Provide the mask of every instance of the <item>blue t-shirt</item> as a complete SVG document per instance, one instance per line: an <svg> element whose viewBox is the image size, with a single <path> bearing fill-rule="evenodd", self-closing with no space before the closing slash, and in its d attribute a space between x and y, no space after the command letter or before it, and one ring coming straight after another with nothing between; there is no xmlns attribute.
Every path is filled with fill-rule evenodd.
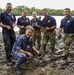
<svg viewBox="0 0 74 75"><path fill-rule="evenodd" d="M74 19L71 15L68 19L64 18L61 20L61 23L60 28L63 28L65 33L70 33L68 34L73 33L74 33Z"/></svg>
<svg viewBox="0 0 74 75"><path fill-rule="evenodd" d="M56 21L53 17L49 16L48 16L47 20L46 18L43 18L42 22L42 26L45 27L49 27L49 28L53 26L56 26Z"/></svg>
<svg viewBox="0 0 74 75"><path fill-rule="evenodd" d="M32 19L31 21L31 25L37 24L37 25L41 26L41 20L37 18L35 19L37 20ZM34 30L39 30L41 29L35 26L33 26Z"/></svg>
<svg viewBox="0 0 74 75"><path fill-rule="evenodd" d="M30 25L30 21L29 18L25 17L27 18L20 17L19 19L18 17L17 24L17 25L24 26L25 27L29 25Z"/></svg>
<svg viewBox="0 0 74 75"><path fill-rule="evenodd" d="M16 40L13 46L12 53L12 54L16 53L14 52L17 51L21 49L27 51L31 52L29 51L31 51L33 46L34 46L32 42L32 37L31 37L28 39L27 39L25 34L21 35L16 39Z"/></svg>
<svg viewBox="0 0 74 75"><path fill-rule="evenodd" d="M7 12L8 11L5 11L1 13L0 16L0 22L3 22L1 23L8 26L12 26L15 21L16 21L16 17L15 17L14 13L11 12L9 15Z"/></svg>

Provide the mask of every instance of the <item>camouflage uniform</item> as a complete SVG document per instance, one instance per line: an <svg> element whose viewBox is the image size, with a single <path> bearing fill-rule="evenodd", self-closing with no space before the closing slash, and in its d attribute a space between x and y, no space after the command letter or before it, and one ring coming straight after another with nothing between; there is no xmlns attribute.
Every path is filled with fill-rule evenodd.
<svg viewBox="0 0 74 75"><path fill-rule="evenodd" d="M56 33L55 35L55 29L50 29L52 30L44 30L43 43L42 42L44 51L46 51L46 46L49 40L50 40L50 46L52 53L55 47L55 37ZM54 26L56 27L56 21L52 16L48 16L47 20L46 18L43 18L42 23L42 25L45 29L46 27L50 28Z"/></svg>
<svg viewBox="0 0 74 75"><path fill-rule="evenodd" d="M68 50L69 48L69 47L74 39L74 33L70 34L68 34L64 33L65 37L64 35L64 49Z"/></svg>
<svg viewBox="0 0 74 75"><path fill-rule="evenodd" d="M37 27L37 25L41 25L41 21L37 18L35 22L33 18L31 21L31 23L34 29L33 36L33 43L35 44L37 40L38 47L40 48L41 38L41 33L40 28Z"/></svg>
<svg viewBox="0 0 74 75"><path fill-rule="evenodd" d="M62 29L63 28L65 34L64 41L64 50L65 58L63 59L67 59L67 58L69 54L69 47L71 44L74 38L74 18L71 16L70 16L67 18L64 17L61 21L60 29L61 28Z"/></svg>
<svg viewBox="0 0 74 75"><path fill-rule="evenodd" d="M55 30L51 31L44 31L43 42L43 46L45 46L48 42L50 39L50 47L51 49L55 47L55 34L56 36Z"/></svg>

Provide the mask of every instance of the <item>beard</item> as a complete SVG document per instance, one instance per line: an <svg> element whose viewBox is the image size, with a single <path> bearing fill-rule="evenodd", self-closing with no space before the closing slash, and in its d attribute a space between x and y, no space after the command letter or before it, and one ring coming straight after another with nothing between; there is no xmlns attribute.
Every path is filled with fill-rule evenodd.
<svg viewBox="0 0 74 75"><path fill-rule="evenodd" d="M11 9L7 9L8 12L11 12L13 10Z"/></svg>

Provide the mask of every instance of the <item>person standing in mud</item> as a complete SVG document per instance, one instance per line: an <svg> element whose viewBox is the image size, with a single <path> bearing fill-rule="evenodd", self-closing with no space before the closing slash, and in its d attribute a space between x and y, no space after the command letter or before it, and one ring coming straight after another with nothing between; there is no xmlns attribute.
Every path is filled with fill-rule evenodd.
<svg viewBox="0 0 74 75"><path fill-rule="evenodd" d="M13 45L15 41L15 33L13 29L16 24L15 22L16 20L14 13L12 11L12 4L11 3L7 3L6 6L6 11L2 12L0 15L0 27L2 27L2 32L3 38L5 49L6 54L7 64L11 64L12 63L11 58L11 53Z"/></svg>
<svg viewBox="0 0 74 75"><path fill-rule="evenodd" d="M69 47L74 39L74 19L70 14L70 9L69 8L65 8L64 11L64 15L65 17L61 20L61 24L59 30L58 28L58 33L57 34L59 38L60 36L60 34L63 29L64 31L64 36L65 34L64 39L64 50L65 58L66 60L69 54Z"/></svg>
<svg viewBox="0 0 74 75"><path fill-rule="evenodd" d="M13 56L17 58L17 60L15 64L15 68L18 73L20 73L20 68L19 68L21 64L22 61L28 57L28 56L32 58L34 55L33 56L33 51L35 51L39 56L40 52L40 51L35 48L33 42L32 41L32 37L31 37L34 30L32 26L27 26L26 28L26 32L25 30L24 34L20 35L16 40L13 47L12 52Z"/></svg>
<svg viewBox="0 0 74 75"><path fill-rule="evenodd" d="M22 11L22 15L19 19L18 17L17 23L17 27L20 28L19 32L20 36L22 34L24 34L25 28L26 26L30 25L30 21L28 17L26 17L27 15L27 11L25 10Z"/></svg>
<svg viewBox="0 0 74 75"><path fill-rule="evenodd" d="M35 12L32 13L33 19L31 20L31 24L34 29L33 37L33 41L35 45L37 39L38 48L40 49L41 37L41 30L40 32L41 26L41 21L38 17L37 19L37 13Z"/></svg>
<svg viewBox="0 0 74 75"><path fill-rule="evenodd" d="M56 34L55 30L56 26L56 21L52 16L48 15L48 13L47 9L43 9L42 13L44 17L42 21L42 30L44 30L43 40L43 44L42 42L44 51L46 53L49 51L46 51L46 46L49 40L50 40L50 47L51 51L50 49L51 54L54 53L55 43L55 38Z"/></svg>

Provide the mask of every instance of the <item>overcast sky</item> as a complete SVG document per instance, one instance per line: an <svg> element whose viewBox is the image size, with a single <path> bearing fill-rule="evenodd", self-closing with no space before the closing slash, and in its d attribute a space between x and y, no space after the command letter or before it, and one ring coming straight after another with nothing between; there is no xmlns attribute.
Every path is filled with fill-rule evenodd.
<svg viewBox="0 0 74 75"><path fill-rule="evenodd" d="M74 10L74 0L0 0L0 8L5 8L5 6L7 2L11 2L14 8L15 7L21 5L23 5L29 7L34 7L42 9L45 8L55 9L59 9L70 8L72 10Z"/></svg>

